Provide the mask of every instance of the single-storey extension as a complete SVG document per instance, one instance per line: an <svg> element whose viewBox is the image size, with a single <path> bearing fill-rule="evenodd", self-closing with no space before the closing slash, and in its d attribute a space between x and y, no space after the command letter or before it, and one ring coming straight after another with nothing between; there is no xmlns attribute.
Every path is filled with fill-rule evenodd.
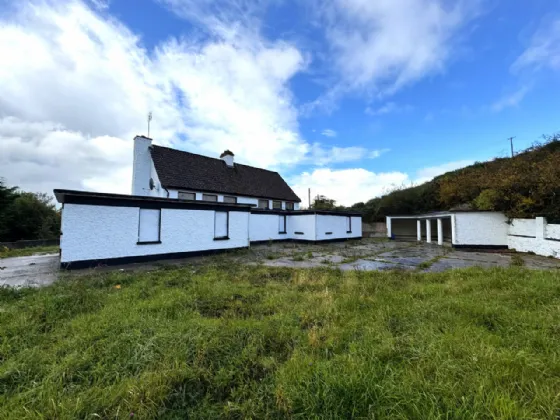
<svg viewBox="0 0 560 420"><path fill-rule="evenodd" d="M54 190L57 200L63 205L60 246L61 252L61 268L77 268L176 258L208 254L222 251L249 247L251 243L274 241L325 242L362 238L361 214L310 210L263 210L248 204L241 204L113 194L65 190Z"/></svg>

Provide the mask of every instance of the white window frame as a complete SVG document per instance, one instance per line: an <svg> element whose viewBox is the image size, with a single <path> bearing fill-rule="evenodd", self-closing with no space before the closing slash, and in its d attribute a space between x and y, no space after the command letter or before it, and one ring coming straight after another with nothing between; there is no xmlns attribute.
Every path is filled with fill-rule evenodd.
<svg viewBox="0 0 560 420"><path fill-rule="evenodd" d="M161 208L155 208L157 209L149 208L139 208L138 217L138 238L137 243L138 245L157 244L161 244ZM151 239L146 240L142 240L142 214L149 214L146 212L158 212L158 229L157 238L155 237Z"/></svg>
<svg viewBox="0 0 560 420"><path fill-rule="evenodd" d="M229 238L229 212L225 211L215 211L214 214L214 240L228 240ZM217 234L216 223L218 218L218 214L225 214L226 216L226 232L225 236L223 235L217 236Z"/></svg>

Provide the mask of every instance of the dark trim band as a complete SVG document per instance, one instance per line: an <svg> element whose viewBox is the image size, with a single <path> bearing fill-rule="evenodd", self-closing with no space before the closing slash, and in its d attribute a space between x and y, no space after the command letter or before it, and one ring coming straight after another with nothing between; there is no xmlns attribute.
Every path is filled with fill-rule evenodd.
<svg viewBox="0 0 560 420"><path fill-rule="evenodd" d="M294 232L294 234L299 235L304 235L304 232Z"/></svg>
<svg viewBox="0 0 560 420"><path fill-rule="evenodd" d="M362 213L351 213L340 211L302 210L283 210L273 209L269 210L261 208L256 208L254 207L250 209L251 213L257 214L290 215L332 215L336 216L357 217L362 217Z"/></svg>
<svg viewBox="0 0 560 420"><path fill-rule="evenodd" d="M545 240L554 241L560 242L560 239L552 238L544 238Z"/></svg>
<svg viewBox="0 0 560 420"><path fill-rule="evenodd" d="M508 236L517 237L525 238L529 238L536 239L536 236L525 235L513 234L508 234Z"/></svg>
<svg viewBox="0 0 560 420"><path fill-rule="evenodd" d="M508 249L508 245L455 245L455 244L451 247L458 249L470 250L469 249L475 250L480 249L499 250Z"/></svg>
<svg viewBox="0 0 560 420"><path fill-rule="evenodd" d="M227 240L231 239L227 236L223 237L215 237L213 240L215 241L220 241Z"/></svg>
<svg viewBox="0 0 560 420"><path fill-rule="evenodd" d="M137 242L137 245L146 245L159 244L163 243L159 240L157 241L153 241Z"/></svg>
<svg viewBox="0 0 560 420"><path fill-rule="evenodd" d="M106 266L121 265L135 263L139 263L163 260L188 258L191 257L204 256L223 253L230 251L242 249L247 249L247 247L235 247L237 248L232 248L209 250L171 253L136 256L113 258L104 259L84 260L60 263L60 268L70 270L75 269L92 268Z"/></svg>

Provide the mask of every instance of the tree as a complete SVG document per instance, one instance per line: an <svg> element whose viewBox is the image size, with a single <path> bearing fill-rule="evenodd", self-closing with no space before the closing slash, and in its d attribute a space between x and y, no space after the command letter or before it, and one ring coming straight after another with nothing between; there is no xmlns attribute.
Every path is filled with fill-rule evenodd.
<svg viewBox="0 0 560 420"><path fill-rule="evenodd" d="M336 201L332 199L330 199L323 195L318 195L314 198L313 202L310 207L311 209L320 210L331 210L336 208Z"/></svg>
<svg viewBox="0 0 560 420"><path fill-rule="evenodd" d="M0 241L9 241L43 239L49 239L59 236L60 228L60 212L56 208L50 196L44 193L39 193L21 192L15 187L10 188L6 187L3 181L0 184Z"/></svg>

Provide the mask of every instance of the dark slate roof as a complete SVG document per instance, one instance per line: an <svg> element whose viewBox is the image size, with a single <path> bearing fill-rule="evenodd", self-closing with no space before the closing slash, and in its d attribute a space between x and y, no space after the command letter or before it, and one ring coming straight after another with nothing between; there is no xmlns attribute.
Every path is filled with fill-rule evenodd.
<svg viewBox="0 0 560 420"><path fill-rule="evenodd" d="M182 189L254 197L276 199L299 202L299 198L278 173L271 171L235 163L234 168L228 167L223 160L182 151L165 147L153 145L151 149L151 154L158 177L163 187L169 189Z"/></svg>

